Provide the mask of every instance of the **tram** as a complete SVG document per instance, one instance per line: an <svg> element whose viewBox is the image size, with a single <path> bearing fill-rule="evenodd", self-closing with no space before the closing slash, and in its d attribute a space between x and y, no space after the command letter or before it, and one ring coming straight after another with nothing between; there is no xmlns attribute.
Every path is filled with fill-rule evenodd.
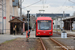
<svg viewBox="0 0 75 50"><path fill-rule="evenodd" d="M35 33L36 37L39 36L52 36L53 34L53 21L51 17L37 17L36 22L36 35Z"/></svg>

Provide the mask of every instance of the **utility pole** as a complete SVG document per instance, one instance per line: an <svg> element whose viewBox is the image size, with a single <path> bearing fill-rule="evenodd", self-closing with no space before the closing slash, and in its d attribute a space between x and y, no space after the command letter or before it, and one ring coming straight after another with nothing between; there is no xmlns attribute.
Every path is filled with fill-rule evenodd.
<svg viewBox="0 0 75 50"><path fill-rule="evenodd" d="M20 0L20 17L22 20L22 0Z"/></svg>
<svg viewBox="0 0 75 50"><path fill-rule="evenodd" d="M56 32L59 32L57 31L58 21L58 15L56 18Z"/></svg>
<svg viewBox="0 0 75 50"><path fill-rule="evenodd" d="M4 28L4 24L3 17L4 13L3 12L4 11L3 8L3 0L2 0L2 34L5 34L3 32Z"/></svg>
<svg viewBox="0 0 75 50"><path fill-rule="evenodd" d="M65 12L63 10L63 18L66 17L64 16ZM64 28L63 29L64 31Z"/></svg>
<svg viewBox="0 0 75 50"><path fill-rule="evenodd" d="M61 18L60 24L61 26L61 32L62 30L62 16Z"/></svg>
<svg viewBox="0 0 75 50"><path fill-rule="evenodd" d="M65 12L63 10L63 19L64 17Z"/></svg>
<svg viewBox="0 0 75 50"><path fill-rule="evenodd" d="M6 0L5 1L5 18L6 16ZM6 19L5 21L5 34L6 32Z"/></svg>

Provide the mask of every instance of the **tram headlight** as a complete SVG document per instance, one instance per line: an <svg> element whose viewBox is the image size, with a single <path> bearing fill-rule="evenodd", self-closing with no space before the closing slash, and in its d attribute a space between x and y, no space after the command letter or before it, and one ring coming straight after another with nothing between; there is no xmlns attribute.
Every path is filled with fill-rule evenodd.
<svg viewBox="0 0 75 50"><path fill-rule="evenodd" d="M51 33L52 32L48 33L51 34Z"/></svg>
<svg viewBox="0 0 75 50"><path fill-rule="evenodd" d="M40 34L40 32L37 33Z"/></svg>

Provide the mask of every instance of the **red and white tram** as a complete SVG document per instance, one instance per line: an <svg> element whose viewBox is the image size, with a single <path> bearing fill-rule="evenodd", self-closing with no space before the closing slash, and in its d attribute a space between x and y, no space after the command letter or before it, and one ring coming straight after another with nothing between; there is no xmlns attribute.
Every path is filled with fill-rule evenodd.
<svg viewBox="0 0 75 50"><path fill-rule="evenodd" d="M36 36L52 36L53 34L53 21L51 17L38 17L36 20Z"/></svg>

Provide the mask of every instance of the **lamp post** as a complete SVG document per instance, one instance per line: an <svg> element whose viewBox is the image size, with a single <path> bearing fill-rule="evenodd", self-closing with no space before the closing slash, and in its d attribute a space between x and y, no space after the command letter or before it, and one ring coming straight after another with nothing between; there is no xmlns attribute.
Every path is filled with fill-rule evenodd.
<svg viewBox="0 0 75 50"><path fill-rule="evenodd" d="M3 0L2 1L2 34L4 34L4 24L3 15L4 17L3 8L4 8L3 5Z"/></svg>

